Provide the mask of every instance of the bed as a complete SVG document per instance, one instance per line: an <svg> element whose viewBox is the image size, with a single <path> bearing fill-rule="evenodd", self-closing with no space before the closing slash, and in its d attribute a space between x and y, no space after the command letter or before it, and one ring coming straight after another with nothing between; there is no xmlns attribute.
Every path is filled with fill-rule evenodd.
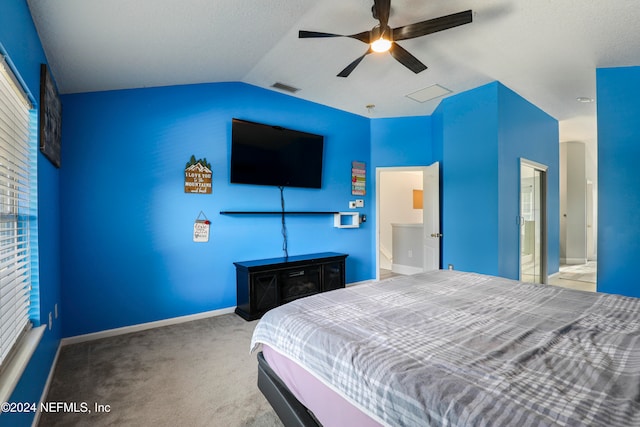
<svg viewBox="0 0 640 427"><path fill-rule="evenodd" d="M255 327L250 349L258 353L258 385L286 425L429 426L640 426L640 299L525 283L497 277L456 271L440 270L358 285L297 300L267 312Z"/></svg>

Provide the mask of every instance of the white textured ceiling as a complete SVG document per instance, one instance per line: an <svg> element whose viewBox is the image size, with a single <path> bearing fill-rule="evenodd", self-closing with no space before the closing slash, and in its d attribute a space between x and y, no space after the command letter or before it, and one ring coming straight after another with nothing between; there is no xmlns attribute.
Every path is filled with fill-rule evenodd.
<svg viewBox="0 0 640 427"><path fill-rule="evenodd" d="M595 67L640 65L640 37L637 30L640 19L640 0L392 0L391 28L470 9L474 10L474 23L399 43L430 68L419 74L413 74L387 54L367 56L347 79L335 75L368 48L362 43L351 38L298 39L298 29L351 34L371 29L376 23L371 14L372 0L68 0L27 0L52 72L62 93L71 93L223 81L240 81L267 88L278 81L301 89L294 96L369 117L386 117L427 115L433 112L439 100L418 103L405 95L436 83L458 93L495 80L501 82L560 121L560 141L581 141L593 145L596 140L596 103L584 104L575 101L580 96L595 98ZM365 107L369 104L376 104L372 111Z"/></svg>

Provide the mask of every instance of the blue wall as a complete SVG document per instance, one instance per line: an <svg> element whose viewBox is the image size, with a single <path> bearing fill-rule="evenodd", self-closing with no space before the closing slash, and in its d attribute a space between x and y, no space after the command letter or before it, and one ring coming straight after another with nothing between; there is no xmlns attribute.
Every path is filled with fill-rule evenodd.
<svg viewBox="0 0 640 427"><path fill-rule="evenodd" d="M559 169L558 122L500 83L495 82L444 100L433 115L435 145L434 152L441 160L443 253L442 266L453 264L456 269L479 272L517 279L519 275L519 229L515 222L519 207L519 163L521 157L548 165L548 270L550 274L559 270Z"/></svg>
<svg viewBox="0 0 640 427"><path fill-rule="evenodd" d="M376 190L375 186L376 168L385 167L426 166L434 162L432 152L433 148L432 125L432 116L416 116L414 117L407 117L376 119L370 120L371 134L371 184L374 204ZM375 262L376 258L375 235L372 235L371 255L371 278L376 277L376 267ZM375 209L371 217L371 228L376 226Z"/></svg>
<svg viewBox="0 0 640 427"><path fill-rule="evenodd" d="M436 161L440 162L442 253L442 266L453 264L456 269L478 272L512 278L519 278L519 228L515 221L519 210L519 169L520 157L548 165L548 272L553 273L559 270L559 141L557 121L500 83L495 82L445 99L431 116L379 119L371 120L371 164L374 171L376 167L428 165ZM375 247L372 262L375 258Z"/></svg>
<svg viewBox="0 0 640 427"><path fill-rule="evenodd" d="M418 116L416 117L408 117L377 119L371 119L371 155L372 173L375 173L375 167L427 166L433 163L432 146L432 116Z"/></svg>
<svg viewBox="0 0 640 427"><path fill-rule="evenodd" d="M498 162L498 92L494 83L444 99L434 114L435 125L441 138L437 143L442 147L436 150L442 153L441 163L442 189L441 195L442 205L442 259L443 267L453 263L455 269L499 275L497 259L498 255L498 185L499 181Z"/></svg>
<svg viewBox="0 0 640 427"><path fill-rule="evenodd" d="M499 206L499 249L498 270L503 277L519 278L519 227L515 223L515 218L519 215L520 171L520 157L548 166L547 175L547 241L548 273L552 274L559 271L559 224L560 220L559 195L559 128L556 120L503 85L498 84L499 107L499 186L498 190Z"/></svg>
<svg viewBox="0 0 640 427"><path fill-rule="evenodd" d="M638 103L640 96L640 67L597 69L598 157L598 272L597 282L598 291L640 297L640 283L638 277L636 264L640 255L640 175L638 171L638 163L640 156L640 107Z"/></svg>
<svg viewBox="0 0 640 427"><path fill-rule="evenodd" d="M445 99L433 116L372 120L244 84L222 83L71 95L63 96L64 114L62 169L56 170L41 154L38 159L39 187L40 298L41 318L45 320L58 302L62 319L54 320L52 331L47 330L11 400L38 402L61 337L235 306L234 261L282 256L279 216L242 217L218 215L219 210L279 210L279 191L272 187L228 184L231 117L279 125L325 135L325 179L322 190L285 189L287 210L348 210L351 160L368 162L366 207L358 211L373 218L375 167L427 165L440 160L445 263L452 262L457 268L511 276L513 272L511 217L514 169L520 155L557 168L557 123L511 91L496 83ZM287 219L290 255L324 251L347 252L347 282L374 278L373 220L356 229L335 229L332 216L291 217ZM39 95L39 63L47 62L24 0L5 0L0 17L0 41L35 97ZM213 163L213 195L188 195L183 192L183 167L192 154ZM192 243L192 223L202 210L212 222L210 242ZM550 273L557 262L557 229L550 223ZM30 425L31 415L2 415L1 424ZM558 217L556 195L550 193L549 218ZM624 107L634 112L631 96ZM614 116L613 103L603 116ZM617 86L605 80L599 87ZM483 207L469 216L470 207ZM599 94L599 106L607 96ZM602 132L612 132L599 123Z"/></svg>
<svg viewBox="0 0 640 427"><path fill-rule="evenodd" d="M235 261L279 257L283 255L280 216L222 216L220 210L280 210L280 194L276 187L229 184L229 157L231 122L233 117L325 135L325 152L322 190L285 188L286 209L308 211L346 211L351 197L351 161L368 161L370 134L369 119L241 83L212 84L81 94L64 96L63 158L64 166L61 170L62 202L62 253L63 297L65 313L64 336L71 336L124 326L236 306ZM372 232L367 222L360 229L338 229L333 227L333 216L287 217L289 255L329 251L347 252L347 283L371 278ZM184 194L184 166L192 154L211 162L213 174L213 195ZM212 221L210 242L205 243L192 242L193 223L201 210ZM367 195L361 213L370 214L371 198Z"/></svg>
<svg viewBox="0 0 640 427"><path fill-rule="evenodd" d="M59 184L58 171L44 156L38 154L38 185L39 233L38 237L40 252L40 316L43 323L47 322L49 313L54 312L54 305L60 301L59 214ZM6 51L35 99L39 101L40 64L45 63L46 59L25 0L4 0L0 9L0 43ZM60 318L53 321L53 329L46 330L38 347L11 398L12 402L38 402L40 398L57 350L61 334L60 320L65 315L60 310ZM23 426L31 425L33 414L1 414L0 425Z"/></svg>

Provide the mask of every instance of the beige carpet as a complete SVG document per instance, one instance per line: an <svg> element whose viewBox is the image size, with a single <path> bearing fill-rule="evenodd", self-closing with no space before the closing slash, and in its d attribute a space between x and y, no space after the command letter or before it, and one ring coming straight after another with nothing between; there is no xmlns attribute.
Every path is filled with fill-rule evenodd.
<svg viewBox="0 0 640 427"><path fill-rule="evenodd" d="M249 353L250 338L256 322L247 322L234 314L221 316L62 347L47 401L76 403L78 410L84 410L83 401L92 413L50 413L41 415L39 426L231 426L254 427L283 426L257 387L257 355ZM95 413L95 404L108 406L109 412Z"/></svg>

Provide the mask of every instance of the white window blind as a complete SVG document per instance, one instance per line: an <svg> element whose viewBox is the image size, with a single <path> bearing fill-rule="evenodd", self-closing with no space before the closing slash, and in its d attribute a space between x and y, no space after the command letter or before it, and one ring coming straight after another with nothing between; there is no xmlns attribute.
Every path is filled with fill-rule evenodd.
<svg viewBox="0 0 640 427"><path fill-rule="evenodd" d="M30 214L30 157L32 136L30 132L31 118L31 106L17 79L4 59L0 55L0 367L10 354L14 346L24 332L30 328L29 310L31 286L31 271L29 242Z"/></svg>

